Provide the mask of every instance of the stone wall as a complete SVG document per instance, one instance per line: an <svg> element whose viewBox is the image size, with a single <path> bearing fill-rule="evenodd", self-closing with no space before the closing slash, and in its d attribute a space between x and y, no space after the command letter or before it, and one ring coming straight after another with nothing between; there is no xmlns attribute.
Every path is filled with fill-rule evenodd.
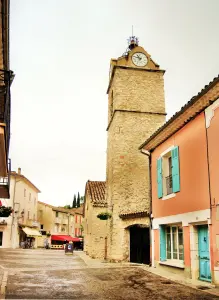
<svg viewBox="0 0 219 300"><path fill-rule="evenodd" d="M103 220L101 220L96 216L100 213L106 211L106 208L93 206L93 205L90 201L90 199L87 195L86 200L85 212L84 221L84 250L90 257L95 258L104 259L105 255L105 239L107 235L107 221ZM88 204L88 208L87 210L87 206Z"/></svg>

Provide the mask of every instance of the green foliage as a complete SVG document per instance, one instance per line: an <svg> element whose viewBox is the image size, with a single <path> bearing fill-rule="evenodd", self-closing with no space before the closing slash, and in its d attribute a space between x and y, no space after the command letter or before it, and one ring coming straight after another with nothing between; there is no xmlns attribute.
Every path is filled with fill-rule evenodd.
<svg viewBox="0 0 219 300"><path fill-rule="evenodd" d="M77 207L80 207L80 195L78 191L77 202Z"/></svg>
<svg viewBox="0 0 219 300"><path fill-rule="evenodd" d="M12 207L10 207L0 206L0 217L9 217L10 215L13 211Z"/></svg>
<svg viewBox="0 0 219 300"><path fill-rule="evenodd" d="M101 220L109 220L107 219L111 218L112 214L111 216L111 213L107 212L103 212L99 214L98 213L97 218L99 218Z"/></svg>
<svg viewBox="0 0 219 300"><path fill-rule="evenodd" d="M65 205L64 208L69 209L71 209L71 206L69 205Z"/></svg>

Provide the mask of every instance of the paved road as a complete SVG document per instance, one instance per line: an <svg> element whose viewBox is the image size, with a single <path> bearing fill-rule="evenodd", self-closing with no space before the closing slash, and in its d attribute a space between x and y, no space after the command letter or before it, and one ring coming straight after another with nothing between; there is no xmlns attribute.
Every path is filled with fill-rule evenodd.
<svg viewBox="0 0 219 300"><path fill-rule="evenodd" d="M129 300L144 299L154 299L158 300L173 299L184 299L210 300L219 298L202 291L193 289L170 281L144 270L138 266L133 266L126 264L116 264L92 263L82 259L83 255L78 255L76 251L74 256L65 256L63 251L53 250L36 250L28 249L12 250L0 249L0 274L8 274L7 279L6 299L64 299L97 300L107 299L120 300L125 299Z"/></svg>

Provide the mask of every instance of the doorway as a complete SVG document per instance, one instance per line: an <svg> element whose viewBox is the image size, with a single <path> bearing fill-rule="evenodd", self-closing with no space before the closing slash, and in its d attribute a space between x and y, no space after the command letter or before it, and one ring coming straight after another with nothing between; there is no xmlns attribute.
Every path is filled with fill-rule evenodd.
<svg viewBox="0 0 219 300"><path fill-rule="evenodd" d="M211 282L210 260L209 246L209 242L208 225L202 225L198 226L198 240L199 264L199 278L200 280L209 281Z"/></svg>
<svg viewBox="0 0 219 300"><path fill-rule="evenodd" d="M149 228L140 226L141 225L135 225L131 227L130 228L130 262L140 263L145 264L150 264L150 235Z"/></svg>

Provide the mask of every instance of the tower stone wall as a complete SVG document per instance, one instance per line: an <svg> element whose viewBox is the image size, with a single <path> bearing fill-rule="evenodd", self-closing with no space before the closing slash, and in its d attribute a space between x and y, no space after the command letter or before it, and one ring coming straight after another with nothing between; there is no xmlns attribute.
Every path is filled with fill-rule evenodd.
<svg viewBox="0 0 219 300"><path fill-rule="evenodd" d="M106 197L109 209L112 213L112 217L109 221L108 248L108 259L117 261L124 260L129 260L129 227L135 224L145 225L149 227L150 223L149 216L150 208L149 185L149 164L148 157L142 154L138 149L141 144L155 131L164 123L165 119L164 87L163 78L164 72L151 62L150 57L142 47L137 47L129 53L128 57L115 61L108 91L109 98L108 125L106 192ZM151 65L151 70L147 66L143 68L134 67L130 59L132 54L137 51L145 52Z"/></svg>

